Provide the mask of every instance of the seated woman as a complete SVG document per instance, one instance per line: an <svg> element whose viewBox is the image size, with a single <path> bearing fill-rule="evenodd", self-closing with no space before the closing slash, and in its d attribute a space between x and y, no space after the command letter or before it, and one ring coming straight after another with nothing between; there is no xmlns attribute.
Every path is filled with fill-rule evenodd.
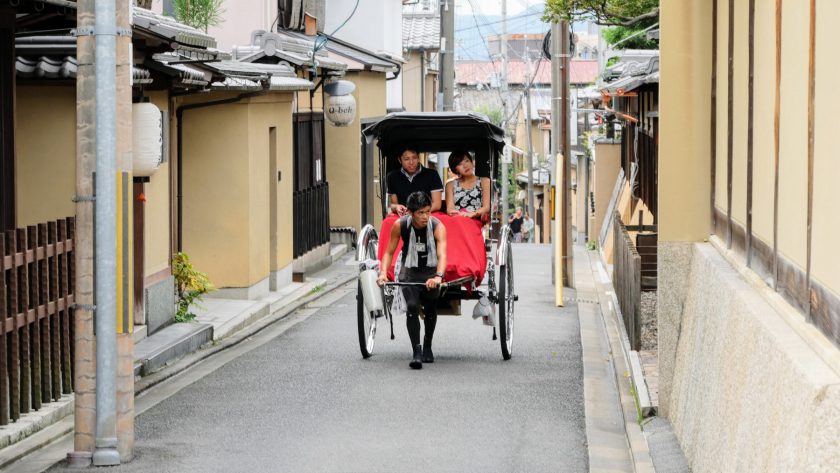
<svg viewBox="0 0 840 473"><path fill-rule="evenodd" d="M406 208L408 196L415 192L426 192L431 198L431 212L439 211L441 207L443 185L439 175L433 170L423 167L420 162L418 153L414 148L408 147L399 155L400 168L390 172L386 178L387 191L389 195L390 211L400 216L409 214Z"/></svg>
<svg viewBox="0 0 840 473"><path fill-rule="evenodd" d="M490 179L485 177L478 178L475 174L475 167L473 157L466 151L458 150L451 153L448 160L449 168L458 178L447 183L445 191L446 197L447 214L451 216L460 215L481 220L490 213Z"/></svg>

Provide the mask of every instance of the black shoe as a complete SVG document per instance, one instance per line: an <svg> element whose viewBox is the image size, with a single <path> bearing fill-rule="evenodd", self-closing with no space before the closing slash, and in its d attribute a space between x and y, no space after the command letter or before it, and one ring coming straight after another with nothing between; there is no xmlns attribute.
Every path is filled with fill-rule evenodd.
<svg viewBox="0 0 840 473"><path fill-rule="evenodd" d="M434 356L431 347L431 340L424 338L424 341L422 353L422 363L434 363Z"/></svg>
<svg viewBox="0 0 840 473"><path fill-rule="evenodd" d="M422 369L422 348L419 344L413 347L413 358L409 365L413 369Z"/></svg>

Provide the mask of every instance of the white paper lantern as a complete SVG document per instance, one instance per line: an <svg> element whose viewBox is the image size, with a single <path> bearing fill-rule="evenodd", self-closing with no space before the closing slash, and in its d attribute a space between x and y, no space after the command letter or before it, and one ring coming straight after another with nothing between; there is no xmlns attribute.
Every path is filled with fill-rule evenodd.
<svg viewBox="0 0 840 473"><path fill-rule="evenodd" d="M132 106L133 132L133 157L132 164L134 176L144 177L151 176L158 168L162 161L162 142L163 136L162 117L160 109L152 103L137 103Z"/></svg>
<svg viewBox="0 0 840 473"><path fill-rule="evenodd" d="M347 126L354 121L356 113L356 101L352 94L336 96L330 96L328 100L326 117L337 127Z"/></svg>
<svg viewBox="0 0 840 473"><path fill-rule="evenodd" d="M340 80L324 85L324 90L329 96L327 101L326 114L327 119L336 126L340 127L349 125L354 120L356 113L356 102L352 93L356 87L353 82L345 80Z"/></svg>

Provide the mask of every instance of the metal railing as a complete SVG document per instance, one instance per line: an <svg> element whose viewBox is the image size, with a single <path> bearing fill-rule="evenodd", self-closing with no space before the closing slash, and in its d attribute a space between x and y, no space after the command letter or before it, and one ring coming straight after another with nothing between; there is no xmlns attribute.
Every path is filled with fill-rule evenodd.
<svg viewBox="0 0 840 473"><path fill-rule="evenodd" d="M302 190L293 192L293 206L294 210L293 225L294 257L296 258L317 247L328 242L330 238L329 215L329 184L324 182Z"/></svg>
<svg viewBox="0 0 840 473"><path fill-rule="evenodd" d="M40 409L43 404L58 400L63 395L73 392L73 315L71 307L74 301L74 217L5 232L0 239L0 254L3 260L0 273L0 301L0 360L0 426L20 418L21 414Z"/></svg>

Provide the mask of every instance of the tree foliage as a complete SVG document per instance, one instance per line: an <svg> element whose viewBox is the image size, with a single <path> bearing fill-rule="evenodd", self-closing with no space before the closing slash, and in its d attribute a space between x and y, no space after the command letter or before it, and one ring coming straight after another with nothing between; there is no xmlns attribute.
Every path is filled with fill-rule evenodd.
<svg viewBox="0 0 840 473"><path fill-rule="evenodd" d="M659 7L659 0L546 0L543 20L549 22L564 20L571 22L580 21L591 21L600 25L615 26L630 26L644 20L658 17Z"/></svg>
<svg viewBox="0 0 840 473"><path fill-rule="evenodd" d="M172 4L176 20L193 27L202 30L206 33L210 26L217 26L223 22L222 14L225 12L222 6L223 0L173 0Z"/></svg>
<svg viewBox="0 0 840 473"><path fill-rule="evenodd" d="M641 24L628 27L622 26L617 26L604 29L602 34L606 42L615 49L658 49L658 42L647 38L643 30L648 27L649 20Z"/></svg>
<svg viewBox="0 0 840 473"><path fill-rule="evenodd" d="M476 112L481 113L487 116L490 122L500 127L504 118L503 111L501 108L484 105L485 106L480 106L475 109Z"/></svg>

